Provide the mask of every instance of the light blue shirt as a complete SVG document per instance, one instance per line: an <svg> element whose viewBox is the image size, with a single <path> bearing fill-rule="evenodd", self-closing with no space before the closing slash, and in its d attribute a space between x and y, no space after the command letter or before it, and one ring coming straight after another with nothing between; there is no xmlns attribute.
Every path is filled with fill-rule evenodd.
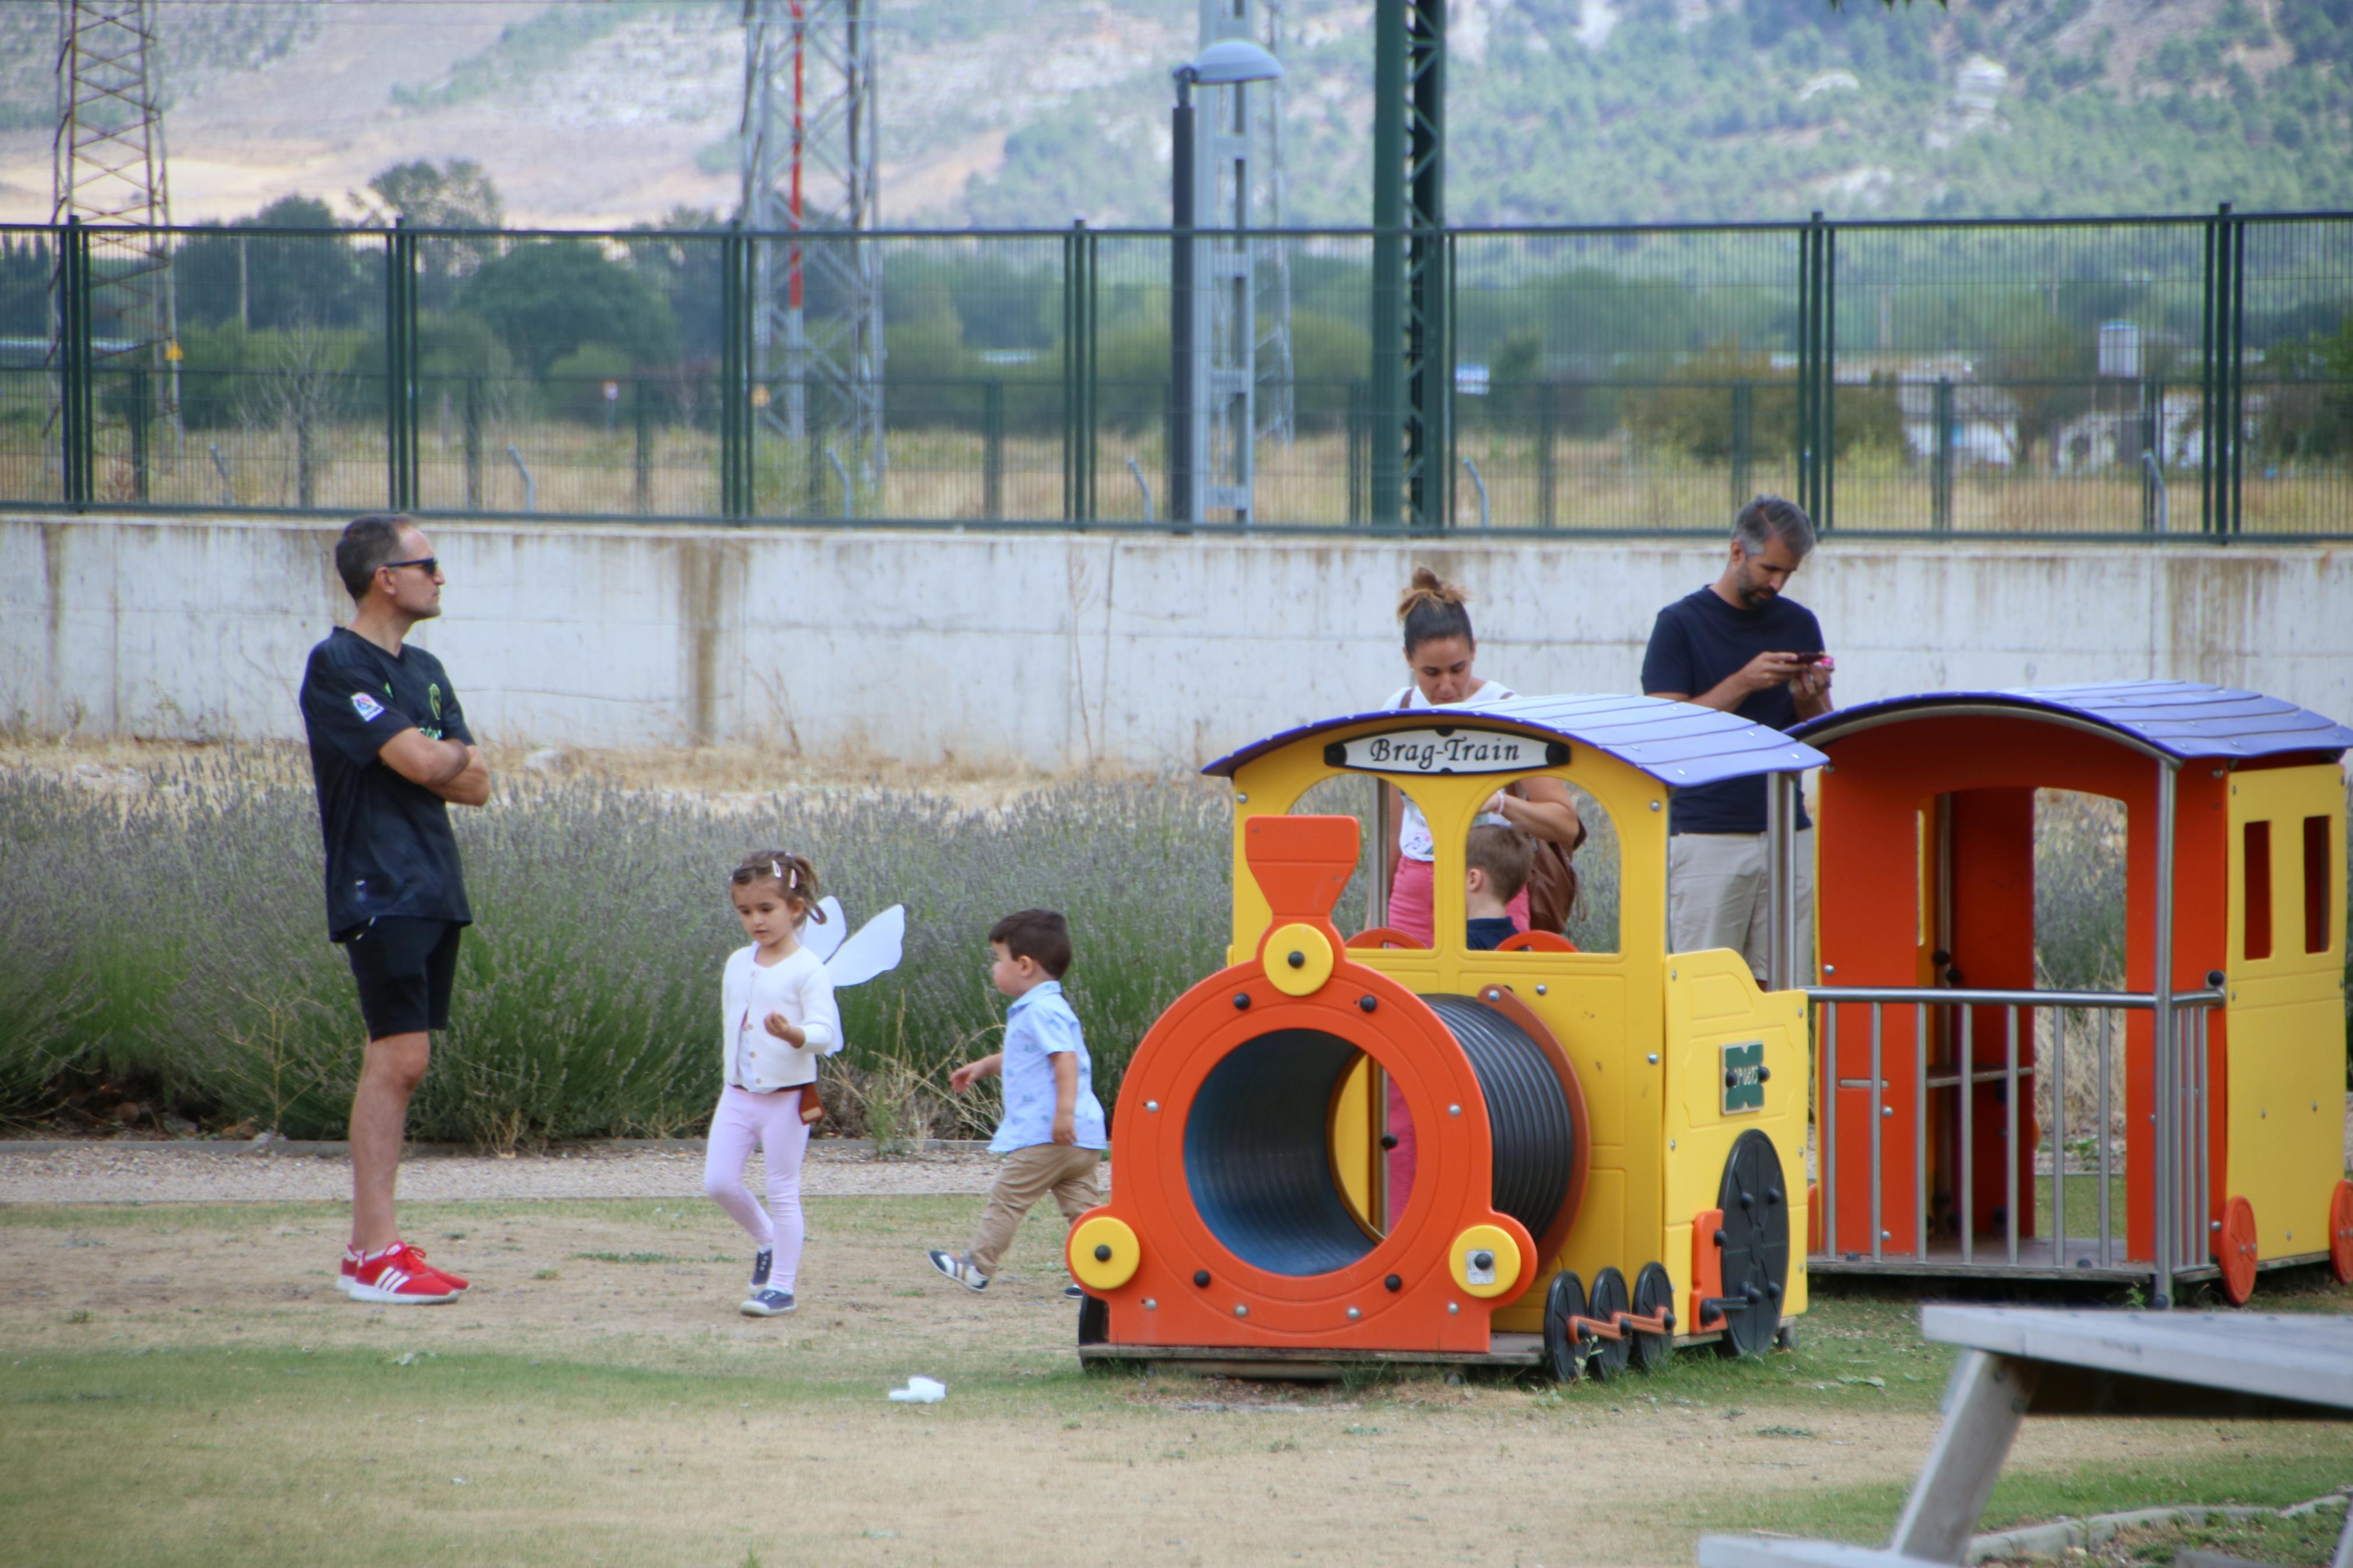
<svg viewBox="0 0 2353 1568"><path fill-rule="evenodd" d="M1068 1052L1075 1058L1077 1080L1074 1122L1077 1147L1103 1151L1107 1145L1103 1111L1092 1089L1091 1063L1079 1020L1066 1002L1059 981L1046 980L1013 1001L1008 1010L1002 1056L1004 1114L989 1149L998 1154L1051 1142L1056 1095L1050 1056Z"/></svg>

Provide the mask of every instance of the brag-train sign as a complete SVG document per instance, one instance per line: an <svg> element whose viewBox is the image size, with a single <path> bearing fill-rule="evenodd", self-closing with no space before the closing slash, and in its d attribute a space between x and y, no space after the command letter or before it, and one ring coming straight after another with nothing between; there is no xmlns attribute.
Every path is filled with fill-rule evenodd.
<svg viewBox="0 0 2353 1568"><path fill-rule="evenodd" d="M1567 765L1571 752L1567 743L1513 732L1454 726L1436 726L1386 731L1327 744L1324 756L1328 766L1365 772L1420 775L1518 772Z"/></svg>

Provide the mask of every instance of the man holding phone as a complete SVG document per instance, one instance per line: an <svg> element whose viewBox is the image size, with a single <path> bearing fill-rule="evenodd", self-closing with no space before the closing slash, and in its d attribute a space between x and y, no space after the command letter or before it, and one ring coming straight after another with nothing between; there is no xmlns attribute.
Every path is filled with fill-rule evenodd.
<svg viewBox="0 0 2353 1568"><path fill-rule="evenodd" d="M1784 589L1816 543L1812 524L1802 509L1779 497L1759 496L1740 509L1734 522L1727 563L1717 580L1659 611L1645 654L1641 685L1647 695L1721 709L1779 731L1830 711L1832 670L1819 623L1810 611L1784 596ZM1767 925L1770 904L1766 847L1767 782L1760 776L1681 790L1673 797L1670 827L1670 927L1675 952L1725 947L1742 952L1761 984L1767 980ZM1800 799L1793 861L1798 881L1798 973L1801 983L1811 983L1813 854L1810 823Z"/></svg>

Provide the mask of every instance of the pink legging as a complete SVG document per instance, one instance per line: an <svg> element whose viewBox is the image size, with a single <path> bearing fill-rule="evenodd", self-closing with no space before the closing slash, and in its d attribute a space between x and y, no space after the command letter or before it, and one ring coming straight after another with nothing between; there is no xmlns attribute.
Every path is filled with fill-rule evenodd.
<svg viewBox="0 0 2353 1568"><path fill-rule="evenodd" d="M800 1117L800 1089L757 1093L731 1085L723 1089L710 1129L704 1175L704 1191L747 1232L758 1247L775 1248L771 1286L792 1292L807 1232L800 1198L800 1175L809 1129ZM743 1182L743 1173L754 1146L765 1151L768 1205L765 1211Z"/></svg>

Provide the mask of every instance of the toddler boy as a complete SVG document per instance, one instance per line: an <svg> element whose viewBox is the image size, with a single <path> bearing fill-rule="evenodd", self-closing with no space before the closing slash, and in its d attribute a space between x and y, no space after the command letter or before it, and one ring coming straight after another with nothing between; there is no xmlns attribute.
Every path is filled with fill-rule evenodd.
<svg viewBox="0 0 2353 1568"><path fill-rule="evenodd" d="M1010 999L1002 1050L956 1068L949 1080L958 1093L989 1073L1002 1074L1004 1111L990 1151L1007 1156L967 1251L929 1250L930 1261L942 1274L975 1291L985 1290L1029 1208L1050 1190L1067 1223L1101 1203L1093 1171L1107 1142L1103 1112L1091 1087L1091 1065L1079 1020L1064 999L1060 982L1072 961L1072 940L1062 914L1032 909L1007 916L990 929L991 980ZM1064 1294L1083 1295L1073 1281Z"/></svg>
<svg viewBox="0 0 2353 1568"><path fill-rule="evenodd" d="M1506 905L1522 891L1530 874L1533 847L1525 834L1506 826L1482 825L1472 827L1466 842L1466 948L1472 951L1493 950L1516 932Z"/></svg>

